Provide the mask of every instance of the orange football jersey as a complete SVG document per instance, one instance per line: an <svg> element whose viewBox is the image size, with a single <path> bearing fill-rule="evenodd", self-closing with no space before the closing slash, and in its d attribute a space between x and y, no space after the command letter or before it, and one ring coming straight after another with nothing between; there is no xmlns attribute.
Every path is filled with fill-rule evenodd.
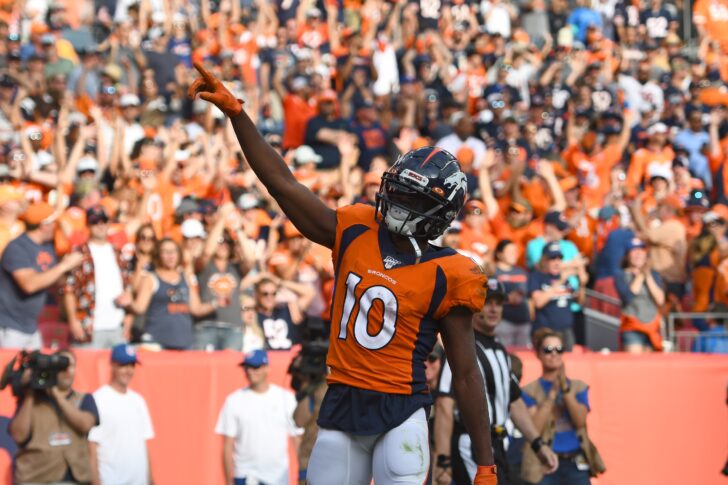
<svg viewBox="0 0 728 485"><path fill-rule="evenodd" d="M394 248L389 231L375 220L375 207L358 204L337 209L337 234L332 256L337 276L332 304L331 335L327 363L331 370L328 380L329 384L344 384L355 388L393 394L427 393L424 362L435 344L439 321L454 307L463 306L474 312L480 311L484 303L486 279L479 266L466 257L449 248L429 247L417 264L414 254L400 254Z"/></svg>

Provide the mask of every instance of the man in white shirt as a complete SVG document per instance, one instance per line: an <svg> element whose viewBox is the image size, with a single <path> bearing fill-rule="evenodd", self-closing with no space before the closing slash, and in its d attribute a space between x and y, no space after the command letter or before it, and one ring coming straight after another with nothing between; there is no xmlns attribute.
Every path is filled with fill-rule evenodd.
<svg viewBox="0 0 728 485"><path fill-rule="evenodd" d="M295 426L293 419L296 402L294 395L289 391L268 382L268 358L265 350L256 350L245 355L242 365L250 385L245 388L236 390L227 397L217 421L215 432L224 437L223 456L226 485L288 485L289 479L288 439L292 436L297 447L303 430Z"/></svg>
<svg viewBox="0 0 728 485"><path fill-rule="evenodd" d="M86 221L90 234L89 242L79 249L84 257L82 264L67 277L64 292L64 304L74 345L92 348L109 348L128 340L132 320L126 317L124 307L129 304L131 297L124 287L127 281L126 264L120 257L119 253L107 239L109 228L109 218L102 206L93 206L86 211Z"/></svg>
<svg viewBox="0 0 728 485"><path fill-rule="evenodd" d="M463 111L457 111L450 116L449 123L453 129L453 133L444 137L437 141L436 146L457 156L459 151L465 146L472 150L474 157L473 168L479 168L480 161L483 157L486 151L486 146L484 142L476 137L472 136L475 130L473 121L470 115Z"/></svg>
<svg viewBox="0 0 728 485"><path fill-rule="evenodd" d="M93 395L99 411L100 425L93 428L88 437L90 444L90 456L94 485L148 485L153 483L147 442L155 436L148 408L143 397L129 388L129 384L135 373L135 366L139 363L133 346L126 344L119 344L113 348L111 353L112 369L111 382L97 390Z"/></svg>

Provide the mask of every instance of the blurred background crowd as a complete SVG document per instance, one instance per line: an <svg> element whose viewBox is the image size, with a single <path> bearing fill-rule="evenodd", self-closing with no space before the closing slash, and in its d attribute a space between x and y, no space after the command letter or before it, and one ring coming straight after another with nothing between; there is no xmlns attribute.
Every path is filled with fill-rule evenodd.
<svg viewBox="0 0 728 485"><path fill-rule="evenodd" d="M727 160L728 0L615 0L281 0L81 0L70 2L28 0L0 2L0 182L0 323L3 347L26 342L106 348L125 340L170 349L287 349L307 336L303 322L326 323L334 273L329 251L302 238L252 173L223 114L210 104L185 96L198 60L220 77L244 104L268 142L281 152L297 178L333 208L356 202L374 204L383 171L403 152L433 144L456 155L467 175L470 198L461 217L438 242L469 254L505 284L509 294L501 337L508 345L529 346L531 331L544 326L563 332L567 348L580 341L586 287L618 299L617 309L601 309L621 319L622 347L634 351L663 349L663 317L674 311L723 312L728 309L728 207ZM680 328L716 337L698 341L696 350L728 352L721 318L678 320Z"/></svg>

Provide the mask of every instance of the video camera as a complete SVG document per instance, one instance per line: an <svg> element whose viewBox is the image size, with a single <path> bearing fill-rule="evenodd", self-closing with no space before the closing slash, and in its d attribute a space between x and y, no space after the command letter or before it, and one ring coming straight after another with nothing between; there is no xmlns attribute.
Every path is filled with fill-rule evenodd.
<svg viewBox="0 0 728 485"><path fill-rule="evenodd" d="M324 381L327 373L326 358L329 346L327 328L321 319L308 318L304 328L304 337L301 351L294 357L288 369L288 373L291 377L291 387L296 391L297 397L308 392Z"/></svg>
<svg viewBox="0 0 728 485"><path fill-rule="evenodd" d="M71 360L66 356L58 353L50 354L44 354L37 350L32 352L22 351L11 359L5 368L0 379L0 391L10 385L14 396L21 396L25 389L42 390L49 389L57 384L58 373L68 368ZM26 370L30 370L30 380L22 380Z"/></svg>

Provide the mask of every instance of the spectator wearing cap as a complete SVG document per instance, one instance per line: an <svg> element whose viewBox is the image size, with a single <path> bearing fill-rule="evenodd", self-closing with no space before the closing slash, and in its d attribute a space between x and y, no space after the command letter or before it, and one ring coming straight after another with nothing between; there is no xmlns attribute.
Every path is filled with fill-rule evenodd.
<svg viewBox="0 0 728 485"><path fill-rule="evenodd" d="M550 211L544 217L544 232L542 237L535 238L528 242L526 249L526 266L530 269L534 268L539 262L545 246L553 242L557 243L561 251L563 259L566 263L576 260L579 255L579 251L574 243L564 238L566 234L571 228L564 214L559 211Z"/></svg>
<svg viewBox="0 0 728 485"><path fill-rule="evenodd" d="M562 270L563 253L558 242L551 242L544 246L541 260L540 269L533 270L529 275L528 288L528 294L535 308L535 312L532 330L534 332L541 328L548 328L557 332L563 337L565 350L570 351L575 343L574 328L574 315L570 306L575 300L577 290L568 279L571 274Z"/></svg>
<svg viewBox="0 0 728 485"><path fill-rule="evenodd" d="M123 128L123 153L127 155L131 154L133 148L136 143L144 138L145 134L144 129L139 122L140 110L141 102L139 98L136 94L128 93L121 96L119 100L119 105L121 109L121 117L124 123Z"/></svg>
<svg viewBox="0 0 728 485"><path fill-rule="evenodd" d="M707 157L710 143L710 137L704 126L702 110L694 109L687 114L687 120L685 128L676 135L673 141L674 145L682 147L687 151L690 164L690 171L697 177L703 181L707 190L711 190L713 186L712 175Z"/></svg>
<svg viewBox="0 0 728 485"><path fill-rule="evenodd" d="M682 209L682 202L676 196L670 195L660 200L648 223L642 215L638 204L631 206L633 219L639 235L649 247L649 256L651 268L658 272L664 281L667 294L666 305L672 308L681 308L681 301L686 292L685 285L687 276L686 272L687 256L687 233L685 225L679 220L678 215Z"/></svg>
<svg viewBox="0 0 728 485"><path fill-rule="evenodd" d="M672 189L672 171L669 167L662 165L653 165L648 173L649 179L649 183L645 188L645 190L636 196L640 201L643 214L648 214L655 209L660 202L667 197L673 196Z"/></svg>
<svg viewBox="0 0 728 485"><path fill-rule="evenodd" d="M652 269L648 259L647 247L643 241L634 237L630 242L623 264L623 269L618 271L614 278L617 291L622 304L622 313L620 329L620 339L623 350L632 353L639 353L647 351L662 351L661 318L660 307L665 303L665 293L662 280L658 272Z"/></svg>
<svg viewBox="0 0 728 485"><path fill-rule="evenodd" d="M452 133L438 140L436 146L453 154L457 154L462 147L466 146L472 150L475 162L473 168L479 168L479 163L485 155L486 151L486 146L484 142L474 136L475 130L474 124L471 116L463 111L457 111L449 117L449 123L452 129Z"/></svg>
<svg viewBox="0 0 728 485"><path fill-rule="evenodd" d="M695 238L699 236L703 228L703 216L710 208L711 203L706 192L701 189L695 189L690 192L684 209L685 213L685 222L687 233L687 241L690 246Z"/></svg>
<svg viewBox="0 0 728 485"><path fill-rule="evenodd" d="M182 252L183 258L182 262L186 270L194 275L199 269L199 263L203 255L205 247L205 242L208 235L202 222L196 218L190 218L183 221L180 225L180 233L182 237Z"/></svg>
<svg viewBox="0 0 728 485"><path fill-rule="evenodd" d="M323 157L315 152L309 145L302 145L294 150L293 158L295 166L294 175L299 182L310 188L320 182L320 174L316 171L316 167L323 161Z"/></svg>
<svg viewBox="0 0 728 485"><path fill-rule="evenodd" d="M223 436L223 460L225 479L227 484L264 483L270 485L287 485L289 481L289 465L288 456L289 440L298 441L302 431L293 421L293 414L296 407L296 401L293 393L269 382L268 354L263 350L255 350L245 355L242 365L249 385L232 393L227 397L219 414L214 433Z"/></svg>
<svg viewBox="0 0 728 485"><path fill-rule="evenodd" d="M153 481L148 444L154 437L154 431L150 414L144 397L129 387L136 371L136 366L140 365L135 348L122 342L111 349L111 378L109 383L101 387L93 393L101 423L90 430L89 435L91 469L93 476L92 483L108 484L119 483L145 485L151 485Z"/></svg>
<svg viewBox="0 0 728 485"><path fill-rule="evenodd" d="M663 123L659 122L650 126L647 130L648 138L645 146L635 151L632 155L627 173L627 186L632 194L637 194L642 184L648 180L655 169L654 167L659 167L670 173L669 179L672 179L672 163L675 155L672 149L667 143L668 127Z"/></svg>
<svg viewBox="0 0 728 485"><path fill-rule="evenodd" d="M124 308L131 303L130 282L126 261L108 240L109 226L109 218L103 207L95 206L86 210L86 220L90 233L90 239L78 249L83 257L82 263L67 275L63 290L63 303L74 345L90 348L109 348L130 339L132 319L126 317Z"/></svg>
<svg viewBox="0 0 728 485"><path fill-rule="evenodd" d="M331 90L326 90L318 96L318 114L307 121L304 140L305 144L310 146L318 154L323 158L319 166L319 170L331 170L340 166L342 157L339 147L339 143L346 142L353 145L357 143L356 136L351 133L351 127L349 122L339 117L336 112L336 105L337 97L335 92Z"/></svg>
<svg viewBox="0 0 728 485"><path fill-rule="evenodd" d="M376 156L384 156L388 155L389 138L388 134L378 120L378 114L377 109L372 101L367 100L363 100L355 105L355 118L352 124L352 130L358 140L358 144L360 151L358 165L364 173L369 171L371 162Z"/></svg>
<svg viewBox="0 0 728 485"><path fill-rule="evenodd" d="M506 295L503 308L503 318L500 324L496 329L496 334L505 347L530 347L531 313L527 297L528 291L528 272L517 264L520 257L518 246L509 239L500 240L495 249L495 278L504 286Z"/></svg>
<svg viewBox="0 0 728 485"><path fill-rule="evenodd" d="M55 284L65 273L74 269L81 263L83 258L80 253L74 252L67 255L58 263L52 243L56 222L56 213L48 203L39 202L29 206L22 217L26 225L26 231L7 245L0 261L0 348L41 348L41 338L37 325L37 319L46 300L46 290Z"/></svg>
<svg viewBox="0 0 728 485"><path fill-rule="evenodd" d="M590 3L586 0L576 0L576 7L572 10L571 14L567 20L567 24L573 27L575 32L575 38L585 44L587 34L587 30L590 26L594 26L601 30L603 23L602 18L598 12L590 8Z"/></svg>
<svg viewBox="0 0 728 485"><path fill-rule="evenodd" d="M168 238L158 241L154 255L154 270L146 274L141 282L136 296L129 308L134 314L147 316L141 342L146 344L158 346L164 349L184 350L193 348L193 317L202 317L211 313L216 309L217 302L201 303L197 282L193 275L180 270L182 263L182 250L176 242Z"/></svg>
<svg viewBox="0 0 728 485"><path fill-rule="evenodd" d="M24 204L21 192L13 186L9 184L2 184L0 187L0 257L7 246L9 242L22 234L24 230L24 223L19 219L24 209Z"/></svg>

